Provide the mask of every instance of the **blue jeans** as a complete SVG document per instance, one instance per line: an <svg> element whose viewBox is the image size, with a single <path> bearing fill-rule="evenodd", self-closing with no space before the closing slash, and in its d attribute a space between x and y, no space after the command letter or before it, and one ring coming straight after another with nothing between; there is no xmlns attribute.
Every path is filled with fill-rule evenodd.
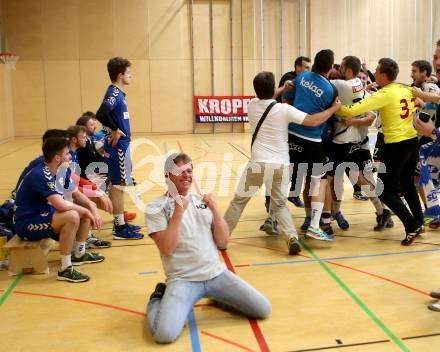
<svg viewBox="0 0 440 352"><path fill-rule="evenodd" d="M156 342L161 343L170 343L176 340L181 333L186 319L194 304L200 299L206 297L210 297L225 306L233 309L251 318L267 318L271 312L271 304L267 298L250 285L233 273L226 269L219 275L211 280L203 281L188 281L178 280L168 283L163 298L154 298L147 304L147 314L150 330Z"/></svg>

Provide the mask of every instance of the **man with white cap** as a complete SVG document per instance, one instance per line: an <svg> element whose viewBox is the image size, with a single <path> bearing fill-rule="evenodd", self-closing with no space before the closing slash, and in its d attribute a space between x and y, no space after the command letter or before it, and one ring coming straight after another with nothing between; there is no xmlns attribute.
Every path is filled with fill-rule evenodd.
<svg viewBox="0 0 440 352"><path fill-rule="evenodd" d="M174 153L167 157L164 169L168 192L147 205L145 216L149 234L159 249L166 278L166 284L159 283L150 298L147 308L147 314L150 330L157 343L172 343L180 334L188 315L197 301L204 297L210 297L222 305L253 318L267 318L271 311L271 305L266 297L226 268L219 258L217 247L223 248L227 246L229 235L228 227L222 216L213 195L209 194L202 196L189 191L193 182L192 161L185 153Z"/></svg>

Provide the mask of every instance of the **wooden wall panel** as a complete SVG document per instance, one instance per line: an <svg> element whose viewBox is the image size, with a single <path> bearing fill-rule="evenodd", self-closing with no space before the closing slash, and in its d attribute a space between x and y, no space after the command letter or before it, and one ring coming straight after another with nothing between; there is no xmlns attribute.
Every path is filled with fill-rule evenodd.
<svg viewBox="0 0 440 352"><path fill-rule="evenodd" d="M81 99L80 78L79 61L64 61L44 61L44 75L47 122L48 128L57 128L64 129L71 125L74 125L77 119L82 114Z"/></svg>
<svg viewBox="0 0 440 352"><path fill-rule="evenodd" d="M161 133L170 132L191 132L193 128L193 111L192 107L193 101L191 85L191 69L189 60L150 60L150 67L151 97L152 125L152 131ZM170 68L173 68L173 76L170 80Z"/></svg>
<svg viewBox="0 0 440 352"><path fill-rule="evenodd" d="M78 61L79 57L78 18L78 2L74 1L44 0L42 4L42 22L41 20L42 30L43 58L46 60L74 60Z"/></svg>
<svg viewBox="0 0 440 352"><path fill-rule="evenodd" d="M148 1L148 14L149 52L150 59L189 59L191 55L190 46L190 33L189 26L190 22L188 16L189 15L187 1L183 0L164 0L160 1Z"/></svg>
<svg viewBox="0 0 440 352"><path fill-rule="evenodd" d="M133 79L130 85L125 87L125 91L127 95L127 102L130 115L130 123L132 132L139 133L146 133L151 132L151 116L150 83L149 60L132 60L132 69Z"/></svg>
<svg viewBox="0 0 440 352"><path fill-rule="evenodd" d="M82 107L82 112L87 111L91 111L96 112L102 102L106 90L110 82L106 68L107 60L80 60L81 99Z"/></svg>
<svg viewBox="0 0 440 352"><path fill-rule="evenodd" d="M20 62L19 67L14 73L12 81L13 108L14 114L14 132L15 136L41 136L47 128L46 111L46 103L44 77L44 65L42 61L26 61L24 60Z"/></svg>
<svg viewBox="0 0 440 352"><path fill-rule="evenodd" d="M147 10L147 2L144 0L130 0L129 2L123 1L115 1L114 6L113 16L115 24L113 28L114 34L114 55L127 57L131 59L147 59L148 55L147 51L148 45L148 33L146 29L148 27Z"/></svg>
<svg viewBox="0 0 440 352"><path fill-rule="evenodd" d="M12 101L11 78L12 72L6 69L5 65L0 65L0 102L1 100L0 109L0 142L6 139L10 138L14 136L13 111Z"/></svg>
<svg viewBox="0 0 440 352"><path fill-rule="evenodd" d="M5 23L4 28L7 39L7 49L20 55L22 60L42 60L43 56L42 12L42 0L21 0L19 1L4 1L3 6Z"/></svg>
<svg viewBox="0 0 440 352"><path fill-rule="evenodd" d="M81 60L107 60L115 55L114 46L114 30L120 26L119 22L114 22L114 6L115 0L78 0L78 20L79 52Z"/></svg>

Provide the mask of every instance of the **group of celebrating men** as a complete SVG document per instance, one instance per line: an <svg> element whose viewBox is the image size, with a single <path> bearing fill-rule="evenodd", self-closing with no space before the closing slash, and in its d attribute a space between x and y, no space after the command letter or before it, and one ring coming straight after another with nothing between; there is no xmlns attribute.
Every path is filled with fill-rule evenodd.
<svg viewBox="0 0 440 352"><path fill-rule="evenodd" d="M341 211L342 187L345 172L350 177L357 199L370 199L377 215L374 230L381 231L394 225L390 215L395 214L404 225L405 233L401 245L410 245L424 230L426 223L434 229L440 226L436 190L440 165L437 160L440 155L436 117L440 115L436 104L440 103L440 40L433 60L434 74L430 62L419 60L412 63L413 88L396 82L399 65L390 58L380 58L373 76L356 56L345 56L340 65L334 65L334 53L328 49L319 51L313 61L301 56L295 62L295 70L284 75L277 89L272 72L259 72L252 82L257 97L249 103L248 112L252 135L251 158L241 177L237 190L223 217L212 193L204 196L190 192L193 181L191 157L183 153L170 154L165 162L164 173L168 191L148 205L145 211L148 233L159 249L167 281L156 286L147 307L149 325L155 341L165 343L174 341L182 331L184 323L194 303L202 297L211 297L224 307L235 309L252 318L265 318L270 314L271 304L261 293L228 270L218 257L217 249L224 249L247 203L264 183L267 191L266 204L268 216L261 229L268 233L284 235L289 255L300 253L301 245L286 200L305 208L305 218L301 230L305 236L316 240L333 241L332 218L343 231L350 227ZM106 248L112 244L91 234L91 228L100 228L102 221L98 208L114 215L113 238L130 240L143 238L140 227L127 223L135 215L124 211L123 194L125 186L132 185L130 150L130 118L123 89L131 80L130 61L118 57L110 60L107 67L111 83L96 114L84 113L75 125L65 130L48 130L43 137L43 155L31 162L21 175L16 188L14 216L16 233L23 239L34 240L50 237L60 242L61 265L57 278L68 282L83 282L90 279L87 275L76 270L75 266L103 261L104 257L98 253L86 252L86 248ZM368 129L375 122L378 131L375 152L371 156ZM420 179L418 189L426 209L423 213L414 177L416 172ZM96 119L104 126L103 135L95 133ZM302 188L304 204L298 197Z"/></svg>

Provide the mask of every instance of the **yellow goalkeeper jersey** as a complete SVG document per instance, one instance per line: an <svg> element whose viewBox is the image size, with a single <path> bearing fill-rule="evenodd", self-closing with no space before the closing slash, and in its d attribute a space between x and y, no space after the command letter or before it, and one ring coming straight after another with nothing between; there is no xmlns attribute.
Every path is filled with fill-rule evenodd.
<svg viewBox="0 0 440 352"><path fill-rule="evenodd" d="M349 116L354 117L369 111L378 110L380 113L384 135L385 143L393 143L398 142L416 137L417 133L413 125L413 116L416 109L415 104L415 100L410 87L397 83L390 83L377 92L355 104L347 106L343 106L336 114L342 116Z"/></svg>

